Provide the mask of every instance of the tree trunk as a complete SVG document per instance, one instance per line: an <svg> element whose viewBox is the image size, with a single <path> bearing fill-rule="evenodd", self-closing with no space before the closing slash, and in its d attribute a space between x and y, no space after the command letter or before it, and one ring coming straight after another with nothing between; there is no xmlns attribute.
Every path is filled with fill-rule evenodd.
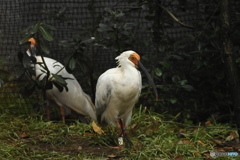
<svg viewBox="0 0 240 160"><path fill-rule="evenodd" d="M230 37L231 28L230 9L230 3L229 5L230 0L222 0L221 8L222 20L222 27L223 43L223 47L222 54L224 58L225 67L226 75L228 80L230 93L231 93L234 110L236 124L238 128L238 133L240 136L240 87L239 83L238 70L236 65L235 60L232 41Z"/></svg>

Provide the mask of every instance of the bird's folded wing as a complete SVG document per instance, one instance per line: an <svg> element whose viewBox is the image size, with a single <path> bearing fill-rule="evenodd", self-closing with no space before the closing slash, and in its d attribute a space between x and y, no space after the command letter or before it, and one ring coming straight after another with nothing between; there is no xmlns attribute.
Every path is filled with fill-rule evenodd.
<svg viewBox="0 0 240 160"><path fill-rule="evenodd" d="M97 83L96 90L95 104L97 113L98 116L102 114L105 109L107 108L107 104L108 104L111 98L111 92L112 90L109 77L108 78L107 74L102 74L99 78Z"/></svg>

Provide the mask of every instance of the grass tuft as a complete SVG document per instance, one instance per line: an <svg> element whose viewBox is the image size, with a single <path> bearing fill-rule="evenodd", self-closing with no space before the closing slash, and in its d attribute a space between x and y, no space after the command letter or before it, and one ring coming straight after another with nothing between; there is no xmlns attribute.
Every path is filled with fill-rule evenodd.
<svg viewBox="0 0 240 160"><path fill-rule="evenodd" d="M140 107L139 109L135 110L132 119L132 123L129 127L129 135L134 144L133 148L126 148L120 151L113 148L117 143L117 134L113 126L105 129L105 135L98 135L92 130L91 125L84 124L74 121L69 124L64 124L60 122L44 121L42 117L38 115L26 116L16 116L9 114L4 114L0 115L0 159L75 159L106 159L106 157L119 157L122 159L215 159L209 156L210 151L234 151L234 148L226 148L223 144L236 138L237 130L229 128L229 124L219 124L215 122L209 126L204 126L197 125L191 126L174 122L174 117L171 119L166 115L156 113L144 107Z"/></svg>

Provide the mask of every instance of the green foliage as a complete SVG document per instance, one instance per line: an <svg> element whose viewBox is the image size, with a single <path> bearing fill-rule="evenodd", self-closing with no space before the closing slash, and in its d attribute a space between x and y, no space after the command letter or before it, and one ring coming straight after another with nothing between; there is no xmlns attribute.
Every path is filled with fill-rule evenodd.
<svg viewBox="0 0 240 160"><path fill-rule="evenodd" d="M103 14L100 22L97 29L98 35L98 40L97 38L98 45L102 46L105 48L113 49L116 53L117 55L122 52L122 51L131 49L135 40L135 33L134 28L135 30L135 24L130 22L127 22L124 20L127 15L126 16L124 12L123 11L109 8L106 8Z"/></svg>
<svg viewBox="0 0 240 160"><path fill-rule="evenodd" d="M63 68L59 69L59 70L56 74L50 73L50 72L46 63L43 57L43 54L49 54L50 50L46 44L47 43L53 41L54 39L52 35L49 30L56 30L56 28L52 26L42 22L40 22L25 29L20 32L24 37L20 40L20 44L23 44L29 41L30 38L35 37L37 41L37 45L36 48L30 49L29 50L31 54L33 55L29 56L25 53L20 52L18 53L18 57L21 62L23 65L22 71L17 73L20 74L26 74L31 81L28 82L23 90L25 94L30 95L34 91L36 87L44 91L51 89L52 89L53 85L57 87L61 93L64 89L68 90L66 81L65 80L69 78L67 77L63 77L62 75L58 75L58 74ZM34 78L32 77L35 76L35 69L32 65L40 65L42 68L42 72L46 75L41 79L38 78L42 76L40 74L38 77ZM39 54L42 60L42 63L36 62L34 55L35 49L38 55ZM21 75L17 75L17 77L21 77Z"/></svg>
<svg viewBox="0 0 240 160"><path fill-rule="evenodd" d="M152 77L157 85L160 97L158 102L154 101L154 97L150 86L144 81L141 97L139 103L145 105L154 107L157 112L168 112L174 114L182 113L179 119L186 121L192 119L196 121L204 121L214 113L221 112L227 115L226 118L231 114L231 108L225 106L231 105L227 88L221 53L221 45L220 20L218 8L218 4L214 5L212 9L208 9L205 14L210 16L205 19L200 20L194 25L194 29L189 31L191 34L184 36L180 39L169 37L166 31L170 25L177 24L189 28L193 28L193 26L180 21L177 14L171 12L171 8L172 2L149 0L145 1L139 0L132 0L128 2L132 7L120 9L116 5L111 8L106 8L100 17L95 20L91 27L86 27L83 33L77 34L68 41L63 44L72 50L65 59L65 64L70 72L78 65L84 73L90 77L91 85L94 88L97 77L94 77L94 71L93 62L94 52L90 55L85 52L87 45L92 44L93 48L101 47L113 50L118 54L125 50L133 49L139 46L150 49L152 54L142 57L143 64L148 64L147 67L151 72ZM125 20L131 13L140 14L144 13L146 19L151 25L146 28L138 27L138 20L131 22ZM190 11L194 2L185 3L179 2L179 6L173 6L180 10L183 8ZM146 38L141 40L142 36L135 33L147 33ZM94 2L91 2L91 9L93 10ZM94 37L94 42L90 37ZM85 41L92 43L85 43Z"/></svg>
<svg viewBox="0 0 240 160"><path fill-rule="evenodd" d="M92 44L92 42L96 39L93 37L87 37L86 39L82 39L86 37L85 36L84 33L81 33L77 34L73 37L67 40L62 40L60 43L60 45L65 47L69 49L70 51L64 59L64 63L66 64L66 68L70 73L74 71L75 70L78 65L83 73L88 73L91 69L90 63L88 62L91 62L90 55L86 54L85 51L85 50L87 46Z"/></svg>
<svg viewBox="0 0 240 160"><path fill-rule="evenodd" d="M219 113L225 116L224 120L229 120L232 113L232 104L225 75L221 52L222 48L221 25L221 20L219 7L219 3L211 3L211 7L206 7L203 15L195 15L200 19L194 23L194 29L191 25L179 20L178 11L192 12L196 2L184 1L176 1L180 4L176 5L172 0L171 2L164 0L160 1L152 0L129 0L129 6L125 8L118 7L119 3L110 8L106 8L99 17L93 17L91 25L82 28L67 40L63 40L60 44L68 48L69 52L64 61L67 70L81 77L81 84L87 88L92 87L92 94L94 94L95 82L98 77L93 63L96 51L100 47L110 50L114 50L118 54L125 50L134 49L140 46L144 49L149 49L152 53L141 56L143 64L149 69L154 80L157 85L159 94L159 101L153 101L154 97L150 86L144 81L141 97L139 103L144 105L153 107L157 112L168 112L174 115L180 113L179 120L191 122L191 120L200 121L204 121L211 116ZM30 34L37 33L42 41L51 41L50 30L55 29L43 23L39 23L24 30L26 35L21 42L25 42L28 38ZM239 12L236 8L233 21L233 29L230 33L233 40L235 53L237 53L236 62L239 66L239 55L238 38ZM180 38L170 37L167 32L169 27L174 25L179 25L188 29L189 34ZM144 29L139 25L142 20L138 19L130 22L126 19L132 13L145 16L144 21L148 21L150 25ZM58 20L55 15L60 15L65 18L64 12L67 8L63 8L60 12L55 12L46 11ZM94 11L94 1L90 1L88 8L90 11ZM146 38L142 38L143 36L136 33L146 33ZM44 52L48 54L48 49L41 47ZM60 83L62 88L65 83ZM79 72L73 72L77 68ZM61 22L65 22L62 18Z"/></svg>
<svg viewBox="0 0 240 160"><path fill-rule="evenodd" d="M45 41L53 41L53 37L49 31L50 30L56 30L56 28L52 26L42 22L38 23L29 27L28 27L20 32L21 35L22 33L24 37L18 42L21 44L27 43L30 38L34 37L36 38L41 49L44 53L49 54L50 52L49 48L47 46ZM41 53L42 52L38 53L41 54Z"/></svg>
<svg viewBox="0 0 240 160"><path fill-rule="evenodd" d="M163 1L157 1L149 0L147 1L130 1L133 3L141 6L138 12L143 12L147 13L146 18L153 25L146 30L150 31L151 35L149 39L144 39L144 43L147 47L152 49L153 54L142 57L144 63L151 67L153 79L157 85L160 97L160 101L156 102L149 100L149 96L154 97L150 91L149 93L148 85L144 84L140 101L144 105L155 107L155 111L162 112L168 112L174 115L180 112L183 114L178 119L184 121L188 119L196 121L204 121L212 115L220 114L226 116L220 120L224 120L231 121L232 107L232 102L231 102L227 84L222 56L221 18L219 12L219 4L212 4L212 7L207 9L205 13L206 17L194 24L194 29L189 31L188 35L184 36L179 39L168 36L167 31L174 23L178 23L183 26L177 19L177 15L173 16L174 15L171 11L171 2ZM183 8L189 11L191 11L193 3L180 3L180 1L178 6L174 6L177 10Z"/></svg>
<svg viewBox="0 0 240 160"><path fill-rule="evenodd" d="M94 53L88 50L90 46L92 46L95 40L95 37L90 37L85 31L79 32L74 34L74 36L65 40L60 41L59 45L63 46L63 47L67 48L68 52L66 56L63 59L64 65L66 69L68 72L73 74L77 77L79 78L79 82L83 88L85 92L91 95L95 95L95 85L96 77L94 77L94 67L93 65Z"/></svg>

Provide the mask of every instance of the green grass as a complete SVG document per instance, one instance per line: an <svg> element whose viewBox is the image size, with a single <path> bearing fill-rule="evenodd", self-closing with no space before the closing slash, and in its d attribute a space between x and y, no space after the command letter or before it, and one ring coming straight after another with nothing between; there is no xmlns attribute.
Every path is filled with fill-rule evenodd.
<svg viewBox="0 0 240 160"><path fill-rule="evenodd" d="M230 133L236 133L236 129L229 129L229 124L214 124L208 127L192 126L176 123L170 119L165 115L155 113L145 108L141 108L133 112L132 123L129 127L129 131L130 137L134 144L134 147L130 148L126 148L120 151L110 147L116 145L116 133L113 127L105 129L107 135L99 135L93 132L91 125L82 124L77 121L73 121L67 124L63 124L61 121L57 122L46 122L40 115L22 116L16 116L9 114L2 114L0 117L0 159L20 159L67 159L71 160L80 159L105 159L109 155L118 155L124 159L153 159L170 160L175 158L182 159L214 159L209 156L209 151L227 151L223 148L217 147L215 140L225 142ZM230 157L224 157L222 159L226 159ZM218 159L219 157L214 158Z"/></svg>

